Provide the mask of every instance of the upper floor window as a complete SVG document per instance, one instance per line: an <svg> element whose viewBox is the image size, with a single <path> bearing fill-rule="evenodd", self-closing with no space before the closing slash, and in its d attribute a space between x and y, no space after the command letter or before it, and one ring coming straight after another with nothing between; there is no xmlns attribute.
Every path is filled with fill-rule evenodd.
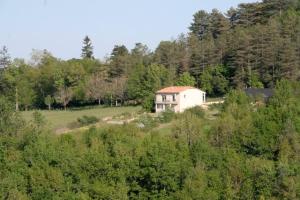
<svg viewBox="0 0 300 200"><path fill-rule="evenodd" d="M173 101L176 101L176 94L173 94L172 97Z"/></svg>
<svg viewBox="0 0 300 200"><path fill-rule="evenodd" d="M166 95L162 95L162 101L165 102L166 102Z"/></svg>

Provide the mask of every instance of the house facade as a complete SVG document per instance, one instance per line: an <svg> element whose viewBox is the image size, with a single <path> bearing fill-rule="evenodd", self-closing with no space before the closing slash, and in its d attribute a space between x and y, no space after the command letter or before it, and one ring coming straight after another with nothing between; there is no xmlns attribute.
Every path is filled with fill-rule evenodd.
<svg viewBox="0 0 300 200"><path fill-rule="evenodd" d="M156 92L155 107L157 113L162 112L168 109L170 109L174 111L175 112L184 112L186 109L201 105L206 102L206 93L203 91L193 87L185 86L174 86L172 87L168 87L160 90Z"/></svg>

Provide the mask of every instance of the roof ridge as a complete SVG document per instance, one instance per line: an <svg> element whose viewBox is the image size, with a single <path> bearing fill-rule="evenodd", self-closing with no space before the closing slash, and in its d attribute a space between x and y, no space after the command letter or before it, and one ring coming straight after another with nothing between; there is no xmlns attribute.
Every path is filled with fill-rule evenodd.
<svg viewBox="0 0 300 200"><path fill-rule="evenodd" d="M156 92L158 93L177 93L190 89L197 89L197 88L190 86L171 86L163 88L160 90Z"/></svg>

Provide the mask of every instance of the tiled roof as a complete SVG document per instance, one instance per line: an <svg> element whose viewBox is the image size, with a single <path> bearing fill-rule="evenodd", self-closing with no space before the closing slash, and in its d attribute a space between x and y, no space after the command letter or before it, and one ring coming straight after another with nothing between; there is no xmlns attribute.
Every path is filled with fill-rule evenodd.
<svg viewBox="0 0 300 200"><path fill-rule="evenodd" d="M170 87L164 88L156 92L159 93L179 93L186 90L191 89L195 89L194 87L188 86L174 86Z"/></svg>

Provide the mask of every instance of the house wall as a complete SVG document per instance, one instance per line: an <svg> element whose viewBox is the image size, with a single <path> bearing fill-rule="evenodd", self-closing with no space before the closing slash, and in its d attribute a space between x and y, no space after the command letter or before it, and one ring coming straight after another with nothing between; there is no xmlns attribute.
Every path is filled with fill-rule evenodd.
<svg viewBox="0 0 300 200"><path fill-rule="evenodd" d="M197 106L201 106L204 103L205 99L205 92L202 91L197 89L188 89L190 90L186 90L182 92L181 92L179 96L180 96L179 101L180 101L179 108L179 112L184 112L184 110Z"/></svg>
<svg viewBox="0 0 300 200"><path fill-rule="evenodd" d="M175 94L176 96L176 101L173 101L173 94L167 93L164 94L160 93L161 94L156 94L156 112L161 112L165 111L168 107L172 108L175 112L184 112L186 109L202 105L205 101L205 92L202 91L197 89L189 89L182 92ZM166 101L163 101L163 100L162 96L165 95L166 97Z"/></svg>
<svg viewBox="0 0 300 200"><path fill-rule="evenodd" d="M156 102L162 102L163 99L162 98L163 95L167 96L166 97L166 101L164 102L173 102L173 94L156 94ZM176 101L178 98L178 94L174 94L176 95Z"/></svg>
<svg viewBox="0 0 300 200"><path fill-rule="evenodd" d="M179 94L175 94L165 93L166 94L160 93L162 94L156 94L156 112L160 112L164 111L169 108L173 109L175 112L179 112ZM167 100L163 101L163 98L161 98L165 95ZM173 101L173 95L175 95L175 101Z"/></svg>

